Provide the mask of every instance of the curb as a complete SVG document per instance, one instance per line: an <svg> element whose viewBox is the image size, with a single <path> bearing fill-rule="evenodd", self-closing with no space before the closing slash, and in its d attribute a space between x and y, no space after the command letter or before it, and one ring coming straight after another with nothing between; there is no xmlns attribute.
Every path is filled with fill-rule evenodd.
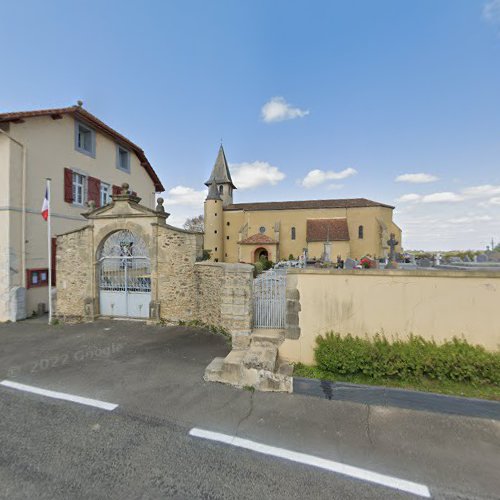
<svg viewBox="0 0 500 500"><path fill-rule="evenodd" d="M366 405L389 406L406 409L472 417L500 420L500 402L472 398L460 397L378 386L371 386L341 382L333 382L324 380L293 377L293 393L338 401L349 401Z"/></svg>

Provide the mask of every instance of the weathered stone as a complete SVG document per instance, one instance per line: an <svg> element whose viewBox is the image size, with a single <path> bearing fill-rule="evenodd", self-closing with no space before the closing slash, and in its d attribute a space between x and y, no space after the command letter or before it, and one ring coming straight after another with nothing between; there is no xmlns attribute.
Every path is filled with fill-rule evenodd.
<svg viewBox="0 0 500 500"><path fill-rule="evenodd" d="M243 359L243 363L246 368L250 368L261 369L271 371L275 371L278 349L275 344L252 344L246 353Z"/></svg>

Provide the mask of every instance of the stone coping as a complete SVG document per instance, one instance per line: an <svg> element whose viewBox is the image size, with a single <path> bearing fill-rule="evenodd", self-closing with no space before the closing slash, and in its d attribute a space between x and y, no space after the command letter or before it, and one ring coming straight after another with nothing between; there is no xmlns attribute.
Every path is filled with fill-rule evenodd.
<svg viewBox="0 0 500 500"><path fill-rule="evenodd" d="M306 274L345 276L356 276L379 277L383 276L398 277L434 277L439 278L443 277L452 278L487 278L500 279L500 272L488 270L473 270L469 271L459 270L432 270L424 269L420 270L396 269L389 270L375 269L360 269L356 270L334 269L305 269L291 268L287 270L287 274L291 274L295 275Z"/></svg>
<svg viewBox="0 0 500 500"><path fill-rule="evenodd" d="M253 272L253 267L251 264L237 263L216 262L208 260L204 261L200 261L195 263L196 266L202 266L213 267L224 268L227 270L232 270L236 272L243 271L249 272L249 271Z"/></svg>

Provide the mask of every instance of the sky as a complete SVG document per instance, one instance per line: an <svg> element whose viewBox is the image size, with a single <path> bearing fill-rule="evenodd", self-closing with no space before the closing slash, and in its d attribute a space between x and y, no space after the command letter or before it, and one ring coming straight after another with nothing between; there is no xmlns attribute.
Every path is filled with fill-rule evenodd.
<svg viewBox="0 0 500 500"><path fill-rule="evenodd" d="M261 0L95 1L20 1L3 3L0 18L3 45L0 75L0 112L69 106L81 98L86 109L141 146L165 185L165 205L173 225L182 225L186 217L203 213L205 186L222 140L236 187L235 202L364 197L396 206L394 218L403 231L404 249L444 250L485 248L491 241L500 242L500 0Z"/></svg>

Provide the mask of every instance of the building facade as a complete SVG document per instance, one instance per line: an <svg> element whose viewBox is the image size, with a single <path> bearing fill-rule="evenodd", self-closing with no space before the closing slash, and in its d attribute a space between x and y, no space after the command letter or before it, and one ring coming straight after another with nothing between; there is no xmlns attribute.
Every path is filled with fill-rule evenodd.
<svg viewBox="0 0 500 500"><path fill-rule="evenodd" d="M396 252L401 250L401 230L393 221L393 206L361 198L275 202L233 203L233 193L236 188L232 180L224 151L221 145L210 177L205 184L210 187L204 206L205 231L204 248L210 251L212 260L220 262L237 262L252 263L264 257L275 262L292 256L298 258L307 249L309 259L328 259L335 262L339 255L344 261L347 257L358 259L368 255L374 258L387 258L390 249L387 242L393 232L398 242ZM329 254L325 257L325 248Z"/></svg>
<svg viewBox="0 0 500 500"><path fill-rule="evenodd" d="M51 216L54 247L56 235L82 227L87 221L81 214L87 211L89 203L96 207L108 204L113 193L118 193L122 183L128 183L131 191L142 199L145 206L155 208L155 193L163 191L163 187L142 149L78 105L66 108L0 114L0 181L3 188L0 192L0 225L3 235L0 245L0 321L23 319L39 309L39 303L48 306L48 261L47 226L40 214L45 188L46 178L51 178Z"/></svg>

